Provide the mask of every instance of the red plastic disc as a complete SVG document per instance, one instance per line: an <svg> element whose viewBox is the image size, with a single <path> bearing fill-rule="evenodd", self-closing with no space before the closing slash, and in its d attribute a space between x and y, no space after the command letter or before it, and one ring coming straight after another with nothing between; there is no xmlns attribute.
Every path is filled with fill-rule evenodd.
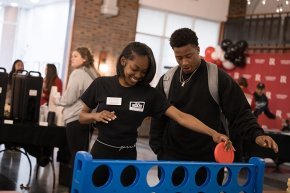
<svg viewBox="0 0 290 193"><path fill-rule="evenodd" d="M215 160L219 163L232 163L234 160L234 153L233 149L231 149L227 151L226 151L225 147L225 143L224 142L220 142L222 143L217 144L215 148L214 153Z"/></svg>

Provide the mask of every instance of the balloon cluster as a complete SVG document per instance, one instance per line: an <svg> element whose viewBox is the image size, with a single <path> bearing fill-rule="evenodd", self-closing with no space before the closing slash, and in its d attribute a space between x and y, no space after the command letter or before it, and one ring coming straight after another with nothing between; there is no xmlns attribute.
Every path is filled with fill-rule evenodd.
<svg viewBox="0 0 290 193"><path fill-rule="evenodd" d="M245 66L246 62L245 52L248 47L248 43L246 41L242 40L234 44L231 40L227 39L226 39L221 42L221 46L217 46L216 48L211 47L207 47L205 51L205 61L213 63L220 67L222 67L228 70L232 70L236 67L241 67Z"/></svg>
<svg viewBox="0 0 290 193"><path fill-rule="evenodd" d="M243 40L239 41L235 44L233 44L231 40L226 39L222 41L221 46L222 50L225 51L224 59L228 60L238 67L242 67L245 66L246 62L245 55L244 53L248 46L248 44L247 42Z"/></svg>

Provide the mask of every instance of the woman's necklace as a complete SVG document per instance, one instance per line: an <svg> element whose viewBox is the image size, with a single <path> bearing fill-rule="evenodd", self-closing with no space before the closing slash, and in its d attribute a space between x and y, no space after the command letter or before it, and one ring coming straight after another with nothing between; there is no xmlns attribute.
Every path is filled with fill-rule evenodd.
<svg viewBox="0 0 290 193"><path fill-rule="evenodd" d="M182 87L188 82L189 82L194 73L196 72L198 68L197 67L185 81L182 74L182 69L180 69L180 82Z"/></svg>

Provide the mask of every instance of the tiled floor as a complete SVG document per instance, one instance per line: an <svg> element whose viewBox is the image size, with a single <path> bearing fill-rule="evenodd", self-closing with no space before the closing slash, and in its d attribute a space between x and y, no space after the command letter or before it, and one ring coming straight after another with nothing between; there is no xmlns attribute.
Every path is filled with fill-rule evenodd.
<svg viewBox="0 0 290 193"><path fill-rule="evenodd" d="M29 165L27 158L24 155L17 152L9 152L5 152L0 154L0 190L16 190L20 192L39 193L64 193L68 192L68 188L64 186L58 185L58 179L59 163L55 161L56 173L56 186L53 190L53 174L50 164L45 167L40 167L39 172L37 180L35 176L36 170L36 162L35 158L31 157L30 158L32 162L32 176L29 190L21 189L20 187L22 183L24 186L28 183ZM271 191L285 191L287 187L287 180L290 176L290 164L283 164L279 167L278 171L271 162L272 161L266 160L267 163L266 166L264 182L264 190ZM148 138L139 138L137 143L138 159L143 160L154 160L157 158L153 153L148 146ZM152 177L148 179L148 184L153 184L157 181L156 175L156 171L152 171ZM1 145L0 149L3 149L5 146ZM96 137L95 135L93 139Z"/></svg>

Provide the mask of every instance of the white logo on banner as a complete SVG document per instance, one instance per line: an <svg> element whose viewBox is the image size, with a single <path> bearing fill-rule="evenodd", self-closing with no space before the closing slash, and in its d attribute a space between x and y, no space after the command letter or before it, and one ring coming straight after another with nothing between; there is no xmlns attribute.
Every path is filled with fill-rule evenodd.
<svg viewBox="0 0 290 193"><path fill-rule="evenodd" d="M275 58L269 58L269 65L271 66L275 66L276 65L275 62Z"/></svg>
<svg viewBox="0 0 290 193"><path fill-rule="evenodd" d="M239 77L239 72L235 72L234 75L234 79L238 79Z"/></svg>
<svg viewBox="0 0 290 193"><path fill-rule="evenodd" d="M251 74L243 74L242 76L249 80L252 76Z"/></svg>
<svg viewBox="0 0 290 193"><path fill-rule="evenodd" d="M260 74L256 74L255 77L255 81L261 81L261 75Z"/></svg>
<svg viewBox="0 0 290 193"><path fill-rule="evenodd" d="M248 57L246 59L246 64L251 64L251 59L252 58Z"/></svg>
<svg viewBox="0 0 290 193"><path fill-rule="evenodd" d="M276 94L276 98L281 100L285 100L288 96L287 94Z"/></svg>
<svg viewBox="0 0 290 193"><path fill-rule="evenodd" d="M265 76L265 80L270 81L275 81L276 80L276 76Z"/></svg>
<svg viewBox="0 0 290 193"><path fill-rule="evenodd" d="M287 118L290 118L290 113L285 113L287 114Z"/></svg>
<svg viewBox="0 0 290 193"><path fill-rule="evenodd" d="M262 125L260 126L264 129L268 129L268 126L266 125Z"/></svg>
<svg viewBox="0 0 290 193"><path fill-rule="evenodd" d="M285 83L286 85L287 81L287 76L283 75L281 75L280 78L280 83Z"/></svg>
<svg viewBox="0 0 290 193"><path fill-rule="evenodd" d="M270 99L271 99L271 92L267 91L266 94L267 98Z"/></svg>
<svg viewBox="0 0 290 193"><path fill-rule="evenodd" d="M282 116L282 111L280 110L276 110L276 117L277 117L281 118Z"/></svg>
<svg viewBox="0 0 290 193"><path fill-rule="evenodd" d="M280 60L280 63L283 65L290 65L290 60Z"/></svg>
<svg viewBox="0 0 290 193"><path fill-rule="evenodd" d="M264 64L265 63L265 59L255 59L255 63L258 64Z"/></svg>

